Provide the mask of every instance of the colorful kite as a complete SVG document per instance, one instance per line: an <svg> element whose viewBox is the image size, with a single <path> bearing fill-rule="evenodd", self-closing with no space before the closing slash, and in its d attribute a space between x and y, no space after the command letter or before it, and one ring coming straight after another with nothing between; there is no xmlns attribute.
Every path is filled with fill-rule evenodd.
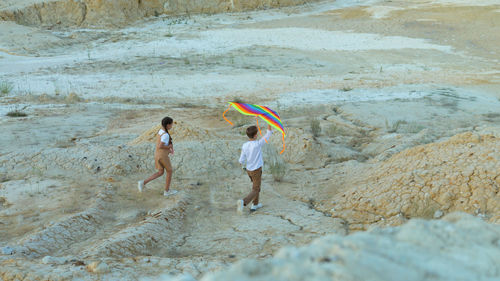
<svg viewBox="0 0 500 281"><path fill-rule="evenodd" d="M259 132L262 136L258 123L257 117L261 118L273 127L280 131L282 134L283 146L283 150L279 153L282 154L285 149L285 142L284 138L286 134L285 134L281 120L279 116L276 112L265 106L250 104L231 102L229 102L229 106L227 110L223 113L223 117L229 124L234 125L225 117L225 113L230 110L231 106L232 106L241 113L245 115L255 116L257 121L257 127L259 130Z"/></svg>

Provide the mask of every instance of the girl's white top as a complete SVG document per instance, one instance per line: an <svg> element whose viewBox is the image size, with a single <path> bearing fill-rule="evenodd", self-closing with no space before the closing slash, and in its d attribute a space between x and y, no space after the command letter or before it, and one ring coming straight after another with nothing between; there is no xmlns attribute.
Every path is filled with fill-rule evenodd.
<svg viewBox="0 0 500 281"><path fill-rule="evenodd" d="M168 145L169 144L169 140L170 136L169 135L164 129L160 129L158 133L158 135L161 135L161 142L165 143L165 145Z"/></svg>
<svg viewBox="0 0 500 281"><path fill-rule="evenodd" d="M258 140L252 141L248 141L243 144L241 153L239 161L242 165L246 163L246 169L249 171L253 171L263 166L262 149L261 149L266 140L272 135L273 130L267 130L266 134L262 138Z"/></svg>

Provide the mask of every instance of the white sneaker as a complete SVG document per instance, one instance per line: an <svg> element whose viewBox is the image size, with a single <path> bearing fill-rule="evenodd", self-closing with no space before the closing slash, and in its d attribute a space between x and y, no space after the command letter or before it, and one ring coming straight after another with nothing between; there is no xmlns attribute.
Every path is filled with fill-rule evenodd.
<svg viewBox="0 0 500 281"><path fill-rule="evenodd" d="M241 200L237 200L237 212L238 214L242 214L244 208L244 204L243 200L239 199Z"/></svg>
<svg viewBox="0 0 500 281"><path fill-rule="evenodd" d="M253 202L252 205L250 209L252 211L256 211L258 209L263 207L264 206L260 203L256 205L253 205Z"/></svg>
<svg viewBox="0 0 500 281"><path fill-rule="evenodd" d="M140 180L142 181L138 181L138 188L139 192L142 192L144 188L144 181Z"/></svg>
<svg viewBox="0 0 500 281"><path fill-rule="evenodd" d="M163 195L166 196L170 196L175 194L179 191L171 189L168 191L164 191Z"/></svg>

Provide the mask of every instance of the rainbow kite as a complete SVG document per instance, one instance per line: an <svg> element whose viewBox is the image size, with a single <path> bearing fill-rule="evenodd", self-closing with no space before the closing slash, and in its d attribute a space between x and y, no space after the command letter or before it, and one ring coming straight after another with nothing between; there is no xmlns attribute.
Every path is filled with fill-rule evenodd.
<svg viewBox="0 0 500 281"><path fill-rule="evenodd" d="M231 106L232 106L241 113L245 115L255 116L257 121L257 127L259 130L259 132L262 136L258 123L257 117L261 118L273 127L280 131L282 134L283 146L283 150L279 153L281 154L285 151L285 142L284 138L286 134L285 134L281 120L279 116L276 112L265 106L250 104L231 102L229 102L229 106L223 114L223 118L229 123L233 125L225 116L225 113L230 110Z"/></svg>

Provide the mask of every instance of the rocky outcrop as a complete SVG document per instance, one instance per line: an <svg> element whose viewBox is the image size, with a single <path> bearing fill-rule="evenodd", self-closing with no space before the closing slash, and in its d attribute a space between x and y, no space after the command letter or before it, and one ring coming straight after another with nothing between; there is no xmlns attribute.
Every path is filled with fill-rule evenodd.
<svg viewBox="0 0 500 281"><path fill-rule="evenodd" d="M482 135L469 132L457 135L445 141L415 147L401 152L378 165L368 169L363 179L347 190L335 196L331 205L334 216L346 219L350 225L351 229L362 229L369 224L400 224L407 219L416 217L427 218L439 217L448 212L461 211L482 216L492 222L500 222L500 138L486 134Z"/></svg>
<svg viewBox="0 0 500 281"><path fill-rule="evenodd" d="M87 240L98 232L100 225L104 222L105 210L107 203L110 199L113 193L112 188L108 186L98 193L96 201L91 206L91 207L83 212L73 215L49 226L44 229L29 236L20 241L19 246L14 247L14 253L19 253L31 258L40 257L49 254L53 255L58 254L61 249L65 249L71 244Z"/></svg>
<svg viewBox="0 0 500 281"><path fill-rule="evenodd" d="M15 21L20 24L35 26L41 25L52 26L56 25L63 26L85 26L89 27L116 26L123 26L135 21L146 17L157 16L164 14L171 15L184 15L188 14L232 12L304 4L306 0L253 0L249 1L229 0L191 0L187 1L173 0L139 0L135 1L123 0L64 0L48 1L31 1L24 4L9 5L0 10L0 20Z"/></svg>
<svg viewBox="0 0 500 281"><path fill-rule="evenodd" d="M465 280L496 280L500 278L500 270L498 266L500 262L500 226L486 223L480 219L463 213L453 213L438 221L412 220L401 227L387 228L376 228L369 232L360 232L347 236L330 235L318 239L309 245L301 248L288 247L281 250L272 258L261 261L251 260L244 260L232 266L227 270L206 275L201 280L206 281L237 280L246 281L257 280L261 281L300 280L368 280L376 281L397 280L417 281L424 280L448 281Z"/></svg>
<svg viewBox="0 0 500 281"><path fill-rule="evenodd" d="M172 204L165 204L168 206L162 210L154 211L142 222L137 225L132 225L117 233L94 246L84 252L84 256L113 257L117 257L141 255L149 255L160 248L167 248L175 244L176 239L181 241L183 237L178 237L175 233L182 225L183 220L187 203L186 198L182 197Z"/></svg>

